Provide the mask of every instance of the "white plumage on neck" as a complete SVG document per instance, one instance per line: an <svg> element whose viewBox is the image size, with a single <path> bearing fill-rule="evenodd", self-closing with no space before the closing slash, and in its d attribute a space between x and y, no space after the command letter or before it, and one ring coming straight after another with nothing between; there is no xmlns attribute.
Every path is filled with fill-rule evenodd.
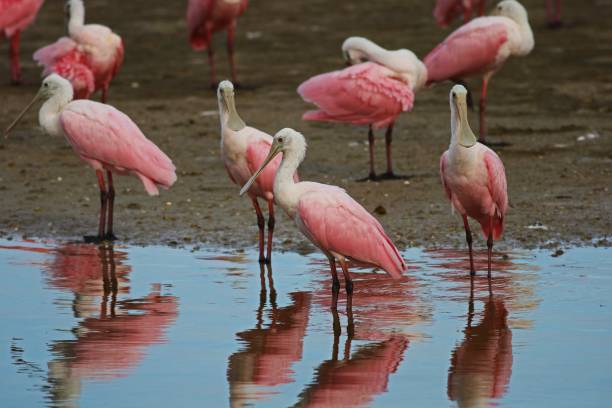
<svg viewBox="0 0 612 408"><path fill-rule="evenodd" d="M295 193L298 184L294 180L294 175L305 156L306 150L306 142L302 135L297 132L293 131L294 133L291 138L291 143L282 150L283 156L275 177L273 188L275 202L284 209L287 214L291 217L295 215L300 195ZM299 137L293 136L298 134Z"/></svg>
<svg viewBox="0 0 612 408"><path fill-rule="evenodd" d="M70 19L68 24L68 28L69 34L73 35L78 29L84 26L85 18L85 8L82 0L70 0Z"/></svg>

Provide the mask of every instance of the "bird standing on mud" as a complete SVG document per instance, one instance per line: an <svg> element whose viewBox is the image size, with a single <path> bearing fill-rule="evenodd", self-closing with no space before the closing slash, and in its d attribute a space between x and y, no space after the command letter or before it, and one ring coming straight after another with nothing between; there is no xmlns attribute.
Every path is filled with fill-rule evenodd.
<svg viewBox="0 0 612 408"><path fill-rule="evenodd" d="M452 33L426 56L424 60L428 74L427 84L449 80L457 82L462 79L473 76L482 76L482 87L480 101L480 141L484 142L487 134L485 123L485 107L488 82L493 74L499 70L510 56L526 56L531 52L534 46L534 40L533 33L529 24L527 11L520 3L514 0L504 0L497 5L494 12L496 15L477 18L462 26Z"/></svg>
<svg viewBox="0 0 612 408"><path fill-rule="evenodd" d="M109 28L98 24L85 24L85 8L82 0L67 0L65 8L68 21L68 37L62 37L54 43L42 48L35 52L33 58L40 65L44 67L43 77L55 72L70 81L74 90L75 98L86 99L98 90L102 91L101 102L106 103L110 83L117 74L122 64L124 56L123 40Z"/></svg>
<svg viewBox="0 0 612 408"><path fill-rule="evenodd" d="M20 36L22 31L33 22L44 0L0 0L0 39L6 37L9 41L10 76L12 84L19 84L21 81L21 72L19 60L19 56Z"/></svg>
<svg viewBox="0 0 612 408"><path fill-rule="evenodd" d="M189 40L193 49L198 51L203 50L207 50L210 70L210 85L213 89L217 86L216 73L212 43L212 36L214 32L225 30L227 31L227 49L231 73L231 78L234 83L238 84L236 73L234 57L234 39L237 20L244 12L248 4L248 0L189 0L187 12L187 21L189 33Z"/></svg>
<svg viewBox="0 0 612 408"><path fill-rule="evenodd" d="M304 120L350 123L356 125L368 125L369 129L368 135L370 159L370 170L368 179L375 180L382 178L397 178L393 171L391 147L394 122L401 112L410 111L413 107L415 92L424 86L427 79L427 72L424 64L408 49L386 50L368 39L360 37L350 37L343 43L342 50L349 67L342 70L321 74L307 80L299 86L298 92L305 101L315 104L319 110L308 111L303 116ZM374 164L374 136L373 129L387 127L386 140L387 172L377 177Z"/></svg>
<svg viewBox="0 0 612 408"><path fill-rule="evenodd" d="M237 112L235 104L234 85L228 80L220 82L217 90L221 128L221 156L230 179L239 186L243 186L263 164L273 142L272 136L252 127L246 125ZM275 222L273 185L276 172L280 163L280 157L278 157L258 176L249 192L252 204L256 212L259 231L259 261L271 263L271 249ZM268 205L268 228L267 251L264 257L264 236L265 222L263 214L258 202L258 198L264 199ZM298 180L296 171L293 177Z"/></svg>
<svg viewBox="0 0 612 408"><path fill-rule="evenodd" d="M472 249L472 237L468 220L468 216L479 222L487 242L488 252L488 276L491 277L491 261L493 240L501 237L504 227L504 219L508 206L507 184L503 163L495 152L486 146L478 142L469 125L466 100L468 91L461 85L455 85L450 92L451 122L451 139L449 148L440 158L440 170L441 180L447 196L453 206L461 215L463 219L469 251L471 276L475 274Z"/></svg>
<svg viewBox="0 0 612 408"><path fill-rule="evenodd" d="M332 274L332 308L336 308L340 285L336 268L336 260L340 263L344 276L348 298L347 307L352 303L353 284L348 269L348 259L382 268L392 277L398 279L406 269L406 264L399 252L376 219L341 188L335 186L312 182L295 182L294 174L306 155L306 142L302 134L292 129L282 129L275 136L268 155L262 165L240 191L241 196L249 190L259 175L278 154L282 153L283 157L274 180L274 194L275 200L295 222L299 230L328 257Z"/></svg>
<svg viewBox="0 0 612 408"><path fill-rule="evenodd" d="M140 179L149 195L159 195L158 187L169 188L176 180L175 167L172 162L154 143L147 139L138 127L128 116L109 105L87 100L73 101L73 90L69 81L56 74L52 74L43 80L41 88L37 94L5 132L6 136L36 102L42 99L46 100L39 111L39 122L44 131L53 136L64 136L72 146L77 155L95 169L100 189L101 201L98 234L93 240L114 239L113 230L113 213L115 192L113 184L112 172L124 175L131 174L136 176ZM107 174L108 184L104 180L104 170Z"/></svg>

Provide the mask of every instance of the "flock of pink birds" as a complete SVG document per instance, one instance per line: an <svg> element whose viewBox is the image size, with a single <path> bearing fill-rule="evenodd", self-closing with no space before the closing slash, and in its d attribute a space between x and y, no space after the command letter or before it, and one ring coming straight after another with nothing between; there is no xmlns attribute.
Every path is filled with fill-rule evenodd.
<svg viewBox="0 0 612 408"><path fill-rule="evenodd" d="M516 0L504 0L494 6L491 15L483 16L486 0L438 0L434 12L437 23L444 27L462 14L465 22L431 51L422 61L408 49L388 50L363 37L349 37L342 45L342 52L349 66L341 70L320 74L299 85L298 94L318 109L304 113L303 120L337 122L369 126L370 179L394 178L391 149L394 122L401 113L412 110L417 92L434 83L451 81L455 83L450 92L451 130L450 146L440 158L440 175L446 195L463 220L470 255L471 275L475 273L472 252L472 239L468 217L478 222L487 241L490 278L492 242L502 236L508 200L504 167L498 155L486 145L485 106L488 82L509 57L529 55L535 44L526 9ZM221 127L222 159L232 182L242 187L241 194L248 194L257 215L260 262L270 262L274 224L274 204L279 205L295 223L299 230L328 257L332 276L332 294L337 301L340 285L336 264L342 270L347 294L352 295L353 285L348 268L348 260L379 267L396 279L407 269L405 261L378 221L343 189L335 186L299 180L298 169L306 154L306 138L300 133L288 127L271 136L246 124L236 109L234 84L228 80L217 84L211 38L214 32L226 30L232 81L236 83L234 59L234 38L237 18L246 11L248 0L189 0L187 12L189 40L194 50L207 50L210 64L210 81L217 89ZM44 79L37 95L6 131L6 136L34 103L43 99L39 114L40 125L49 134L66 138L78 156L95 170L102 195L97 240L113 239L114 174L133 175L140 179L149 195L157 195L159 188L169 189L177 178L172 160L144 135L137 125L125 114L105 103L111 81L121 68L124 52L122 39L107 26L85 23L85 8L82 0L66 0L67 35L34 53L34 60L42 66ZM20 82L18 47L21 33L34 19L44 0L0 0L0 33L10 40L11 81ZM468 122L469 91L463 86L463 78L482 77L479 138L473 133ZM374 129L386 128L387 170L383 175L376 175L374 165ZM549 0L547 6L551 25L560 25L560 2ZM259 204L260 198L266 202L269 211L267 245L265 253L265 219ZM88 99L98 90L102 93L100 103ZM475 11L481 16L470 20Z"/></svg>

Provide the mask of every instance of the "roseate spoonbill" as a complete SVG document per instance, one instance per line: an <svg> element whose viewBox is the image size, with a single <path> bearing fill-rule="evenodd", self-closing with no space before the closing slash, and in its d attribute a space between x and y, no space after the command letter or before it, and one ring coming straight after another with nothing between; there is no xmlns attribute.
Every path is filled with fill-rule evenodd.
<svg viewBox="0 0 612 408"><path fill-rule="evenodd" d="M391 147L394 122L401 112L410 111L413 105L415 92L424 86L427 79L427 71L424 64L411 51L404 49L390 51L383 48L368 39L360 37L350 37L343 43L342 50L347 62L351 66L342 70L321 74L307 80L299 86L298 92L303 99L316 105L318 110L308 111L303 116L303 120L338 122L369 126L368 136L370 159L370 171L368 179L377 180L374 163L374 136L373 129L387 127L386 136L387 171L380 178L396 178L392 166Z"/></svg>
<svg viewBox="0 0 612 408"><path fill-rule="evenodd" d="M237 112L235 104L234 85L229 81L225 80L220 83L217 90L221 127L221 156L231 181L242 187L262 164L272 144L273 137L259 130L246 125ZM271 262L271 249L274 229L275 225L273 183L277 168L280 164L280 158L276 158L257 179L249 193L254 208L257 216L257 222L259 229L259 262ZM258 202L258 198L264 199L268 205L268 228L267 251L264 257L264 236L265 222L263 214ZM297 171L294 176L297 182Z"/></svg>
<svg viewBox="0 0 612 408"><path fill-rule="evenodd" d="M207 50L210 70L210 84L213 89L217 86L216 73L214 58L214 54L211 42L213 33L218 31L227 30L227 49L229 60L232 81L237 84L237 80L234 57L234 39L237 20L244 12L248 4L248 0L189 0L187 12L187 21L189 33L189 40L192 47L195 51Z"/></svg>
<svg viewBox="0 0 612 408"><path fill-rule="evenodd" d="M65 8L68 20L67 30L69 37L63 37L54 43L40 49L34 53L33 58L39 65L44 66L43 77L55 72L67 79L73 84L74 93L77 98L87 98L97 90L101 90L102 94L101 101L106 102L110 83L118 72L123 62L124 50L122 39L109 28L105 26L96 24L85 24L85 8L82 0L67 0Z"/></svg>
<svg viewBox="0 0 612 408"><path fill-rule="evenodd" d="M447 196L452 203L452 207L460 213L463 219L469 251L471 276L475 274L472 249L472 237L468 220L468 216L479 222L487 242L488 252L488 276L491 277L491 260L493 244L493 240L501 237L504 226L504 219L508 205L507 184L503 163L493 150L478 142L469 125L468 120L466 97L468 91L461 85L455 85L450 92L451 122L451 139L449 147L442 155L440 161L440 170L441 180Z"/></svg>
<svg viewBox="0 0 612 408"><path fill-rule="evenodd" d="M349 301L347 305L352 301L353 285L348 269L348 259L383 268L392 278L400 278L406 269L406 265L399 252L376 219L341 188L329 185L311 182L295 182L293 175L304 158L306 151L306 142L302 134L292 129L285 128L279 131L275 136L268 155L261 166L242 188L240 195L245 194L251 187L259 175L279 153L284 154L281 163L277 170L273 188L275 200L295 222L299 230L316 246L323 251L329 261L333 280L332 287L333 300L331 308L335 309L340 286L336 269L336 259L340 264L344 275Z"/></svg>
<svg viewBox="0 0 612 408"><path fill-rule="evenodd" d="M147 139L138 127L128 116L111 106L88 100L73 101L73 92L70 82L56 74L52 74L43 80L42 85L38 93L8 128L5 134L7 138L10 131L39 99L46 100L39 111L39 122L44 131L53 136L63 135L72 146L75 152L96 171L101 197L101 205L97 240L114 239L113 230L113 213L115 193L112 172L124 175L131 174L138 177L149 195L159 195L158 187L169 188L176 180L175 167L172 162L154 143ZM108 184L105 182L104 171L106 171Z"/></svg>
<svg viewBox="0 0 612 408"><path fill-rule="evenodd" d="M497 5L494 12L498 15L477 18L462 26L452 33L426 56L424 61L428 71L428 84L448 80L458 81L469 76L482 75L482 88L480 102L480 141L484 142L486 137L485 116L485 106L488 82L493 74L499 70L510 56L525 56L530 53L534 46L533 34L529 24L527 12L521 4L514 0L504 0Z"/></svg>
<svg viewBox="0 0 612 408"><path fill-rule="evenodd" d="M486 0L437 0L433 14L436 20L436 23L441 27L447 27L454 19L460 15L463 15L463 22L467 23L472 17L473 10L477 9L478 15L482 16L485 10Z"/></svg>
<svg viewBox="0 0 612 408"><path fill-rule="evenodd" d="M19 58L20 34L25 28L33 22L44 0L0 0L0 39L6 37L9 41L10 76L13 84L19 84L21 81L21 72Z"/></svg>

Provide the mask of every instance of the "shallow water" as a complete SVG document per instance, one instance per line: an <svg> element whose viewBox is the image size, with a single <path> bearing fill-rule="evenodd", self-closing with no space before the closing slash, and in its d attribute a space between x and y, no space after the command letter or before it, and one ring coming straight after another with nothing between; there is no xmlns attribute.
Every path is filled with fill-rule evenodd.
<svg viewBox="0 0 612 408"><path fill-rule="evenodd" d="M276 253L271 270L260 268L254 253L145 247L98 248L90 245L0 241L0 314L3 320L0 329L0 393L3 407L58 406L247 406L467 406L599 407L607 405L612 394L612 313L610 306L612 259L608 248L575 248L556 258L548 252L519 252L497 255L491 288L482 273L470 285L464 251L410 249L405 254L411 269L402 282L391 281L382 274L355 268L355 292L351 317L345 310L345 295L341 293L338 316L330 313L330 282L325 259L318 254L303 256L292 253ZM487 261L480 254L477 266L482 272Z"/></svg>

